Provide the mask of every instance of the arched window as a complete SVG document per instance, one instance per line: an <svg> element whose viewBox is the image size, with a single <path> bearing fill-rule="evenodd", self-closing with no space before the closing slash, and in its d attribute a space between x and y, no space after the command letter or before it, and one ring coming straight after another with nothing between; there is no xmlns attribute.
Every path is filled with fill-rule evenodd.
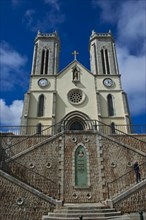
<svg viewBox="0 0 146 220"><path fill-rule="evenodd" d="M108 114L109 116L113 116L114 114L113 100L113 98L111 94L110 93L107 97L108 109Z"/></svg>
<svg viewBox="0 0 146 220"><path fill-rule="evenodd" d="M82 145L79 145L75 152L75 186L80 187L87 187L88 185L88 176L87 159L87 155L85 149Z"/></svg>
<svg viewBox="0 0 146 220"><path fill-rule="evenodd" d="M38 117L39 117L43 116L44 112L44 95L43 94L39 96L38 105Z"/></svg>
<svg viewBox="0 0 146 220"><path fill-rule="evenodd" d="M110 74L110 69L109 65L108 52L106 48L105 52L106 64L107 70L107 74Z"/></svg>
<svg viewBox="0 0 146 220"><path fill-rule="evenodd" d="M48 60L49 54L49 50L46 50L46 56L45 69L45 74L49 73L48 72Z"/></svg>
<svg viewBox="0 0 146 220"><path fill-rule="evenodd" d="M41 134L42 126L42 124L40 123L38 124L37 125L37 132L36 130L37 134Z"/></svg>
<svg viewBox="0 0 146 220"><path fill-rule="evenodd" d="M43 74L44 66L44 60L45 50L43 48L42 52L41 65L41 74Z"/></svg>
<svg viewBox="0 0 146 220"><path fill-rule="evenodd" d="M111 134L115 134L116 133L115 128L115 123L113 121L111 124Z"/></svg>
<svg viewBox="0 0 146 220"><path fill-rule="evenodd" d="M35 74L36 64L37 56L38 48L38 44L36 44L35 47L34 61L33 68L33 74Z"/></svg>
<svg viewBox="0 0 146 220"><path fill-rule="evenodd" d="M103 70L103 74L106 74L105 63L104 56L104 52L102 48L101 53L101 57Z"/></svg>

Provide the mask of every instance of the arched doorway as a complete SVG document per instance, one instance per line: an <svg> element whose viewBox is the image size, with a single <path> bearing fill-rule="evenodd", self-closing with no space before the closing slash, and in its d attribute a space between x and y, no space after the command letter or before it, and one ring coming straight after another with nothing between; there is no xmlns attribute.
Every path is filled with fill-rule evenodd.
<svg viewBox="0 0 146 220"><path fill-rule="evenodd" d="M77 121L75 121L69 126L69 130L84 130L84 128L81 122Z"/></svg>
<svg viewBox="0 0 146 220"><path fill-rule="evenodd" d="M92 121L89 117L89 116L84 113L78 111L74 111L69 113L62 119L62 124L65 130L92 130L93 128Z"/></svg>

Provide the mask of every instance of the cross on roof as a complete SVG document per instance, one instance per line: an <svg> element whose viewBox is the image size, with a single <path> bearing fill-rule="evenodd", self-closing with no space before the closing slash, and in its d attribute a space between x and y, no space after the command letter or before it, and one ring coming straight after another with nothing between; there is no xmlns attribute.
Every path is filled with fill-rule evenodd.
<svg viewBox="0 0 146 220"><path fill-rule="evenodd" d="M71 53L74 55L74 60L76 60L76 55L80 54L75 50Z"/></svg>

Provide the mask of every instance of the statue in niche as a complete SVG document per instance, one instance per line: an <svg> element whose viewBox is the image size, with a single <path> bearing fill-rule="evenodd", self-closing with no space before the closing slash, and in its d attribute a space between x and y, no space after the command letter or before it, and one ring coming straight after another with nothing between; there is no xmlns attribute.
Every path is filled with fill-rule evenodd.
<svg viewBox="0 0 146 220"><path fill-rule="evenodd" d="M79 79L79 73L77 69L75 68L73 72L73 81L78 81Z"/></svg>

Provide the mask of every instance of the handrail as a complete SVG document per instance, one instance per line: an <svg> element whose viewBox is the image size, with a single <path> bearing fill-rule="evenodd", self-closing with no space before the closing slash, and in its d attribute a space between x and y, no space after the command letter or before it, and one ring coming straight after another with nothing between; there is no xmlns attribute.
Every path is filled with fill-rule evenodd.
<svg viewBox="0 0 146 220"><path fill-rule="evenodd" d="M123 133L121 134L131 137L129 138L133 137L132 138L142 142L146 144L146 141L141 140L133 136L128 133L126 133L120 130L115 127L114 129L116 129L114 130L118 132L116 133L115 131L115 134L118 134ZM96 120L99 124L100 123L105 126L109 127L111 130L112 126L110 125L108 125L100 121ZM129 125L130 128L132 125ZM117 124L117 126L118 126L118 125Z"/></svg>
<svg viewBox="0 0 146 220"><path fill-rule="evenodd" d="M4 149L3 145L1 149L2 150L2 154L0 160L3 161L7 160L10 157L14 155L22 152L22 151L32 147L32 146L37 145L41 143L47 139L54 136L51 136L57 134L61 131L61 124L60 122L46 128L42 130L41 129L41 134L36 133L20 140L15 143L8 146L8 144ZM45 133L47 130L47 134L50 128L52 132L52 135L44 135L44 131ZM14 150L13 148L14 146ZM7 159L6 157L7 155ZM35 137L37 138L34 138Z"/></svg>
<svg viewBox="0 0 146 220"><path fill-rule="evenodd" d="M112 136L114 139L118 139L118 141L125 144L126 145L130 145L128 146L135 147L133 148L146 152L144 151L146 148L146 142L142 140L135 137L136 136L131 135L128 133L126 133L116 128L115 127L115 132L114 134L110 134L109 131L112 127L111 126L104 123L100 121L96 120L95 119L95 123L96 131L99 125L99 132L100 132L107 135L107 136L112 135ZM123 138L123 136L129 137L128 138L128 139ZM107 132L106 127L108 127L108 131ZM101 126L96 123L102 124Z"/></svg>
<svg viewBox="0 0 146 220"><path fill-rule="evenodd" d="M46 194L53 197L54 198L60 199L60 186L54 181L32 170L33 166L32 168L29 168L17 162L12 161L11 163L2 162L1 169L5 172L9 174L23 182Z"/></svg>
<svg viewBox="0 0 146 220"><path fill-rule="evenodd" d="M48 136L43 136L40 134L39 134L36 132L35 134L28 136L19 141L4 148L2 146L2 155L1 157L3 162L5 159L9 159L4 157L7 156L5 155L12 153L10 154L14 154L12 150L13 145L14 146L18 146L18 144L26 143L27 146L28 144L30 148L30 145L34 145L33 141L30 141L30 143L27 143L28 140L32 138L37 136L37 144L41 142L44 137L48 138ZM51 130L54 125L52 125L48 127L42 130L41 129L41 133L45 133L44 132L49 130L51 127ZM7 152L8 150L8 154Z"/></svg>
<svg viewBox="0 0 146 220"><path fill-rule="evenodd" d="M15 145L16 146L18 144L22 143L24 141L29 139L30 138L37 136L37 137L41 137L41 133L44 133L44 132L49 130L49 129L54 127L59 124L61 123L56 123L58 124L52 125L40 131L42 132L40 133L39 135L37 131L36 133L25 138L20 141L18 141L18 142L11 145L7 148L5 148L5 150L9 149Z"/></svg>
<svg viewBox="0 0 146 220"><path fill-rule="evenodd" d="M29 136L37 134L40 135L41 133L40 134L37 132L36 131L37 126L36 125L34 126L26 125L28 126L6 126L0 125L0 136L9 135L7 136L13 135L11 136L18 135L29 135ZM127 125L117 124L119 125L115 125L115 130L119 131L124 133L124 130L126 130L131 134L146 134L146 129L146 124L140 124L132 125L134 124ZM61 124L64 126L68 120L64 120L66 121L59 122L53 125L44 125L41 127L45 128L43 127L47 127L41 131L43 131L47 130L49 128L53 127L57 124ZM107 126L111 128L111 125L109 125L99 120L94 119L92 120L84 120L85 122L88 121L94 122L96 121L105 126ZM33 127L34 129L35 127L35 133L31 135ZM136 132L136 129L137 127L140 132ZM28 130L24 132L23 133L23 129ZM98 126L96 122L94 125L97 126ZM111 134L110 131L109 134ZM127 131L126 133L128 134ZM144 132L145 132L145 133L141 133ZM19 134L18 132L19 130Z"/></svg>
<svg viewBox="0 0 146 220"><path fill-rule="evenodd" d="M40 131L42 132L39 134L36 132L35 134L27 136L27 137L19 141L4 148L5 153L8 150L9 155L11 150L13 155L12 147L18 145L26 145L30 147L41 142L43 140L49 136L48 134L51 128L50 136L51 136L51 132L54 131L54 134L60 131L61 130L66 130L67 128L68 120L66 120L50 126ZM144 150L144 146L146 146L146 142L135 137L134 136L124 132L123 131L116 128L114 128L115 133L113 134L112 135L113 138L118 139L118 141L127 145L133 146L136 148L134 149L139 149L142 151ZM86 125L87 129L84 130L96 130L102 133L107 135L107 137L112 134L110 132L111 130L111 125L108 125L100 121L96 120L84 120L84 122ZM126 139L121 136L121 134L128 137L128 140L130 137L130 142ZM34 137L37 137L37 140L30 139ZM46 134L47 132L47 135L43 135ZM116 135L117 133L117 136L114 135ZM28 141L29 143L26 142ZM129 126L131 126L130 124ZM21 144L22 143L24 144Z"/></svg>
<svg viewBox="0 0 146 220"><path fill-rule="evenodd" d="M113 197L119 193L120 193L124 190L122 189L127 189L132 185L136 183L136 179L134 169L132 168L131 170L125 173L119 177L113 180L114 181L107 182L107 186L108 196L109 198ZM146 178L146 162L143 163L138 166L140 167L141 179Z"/></svg>

